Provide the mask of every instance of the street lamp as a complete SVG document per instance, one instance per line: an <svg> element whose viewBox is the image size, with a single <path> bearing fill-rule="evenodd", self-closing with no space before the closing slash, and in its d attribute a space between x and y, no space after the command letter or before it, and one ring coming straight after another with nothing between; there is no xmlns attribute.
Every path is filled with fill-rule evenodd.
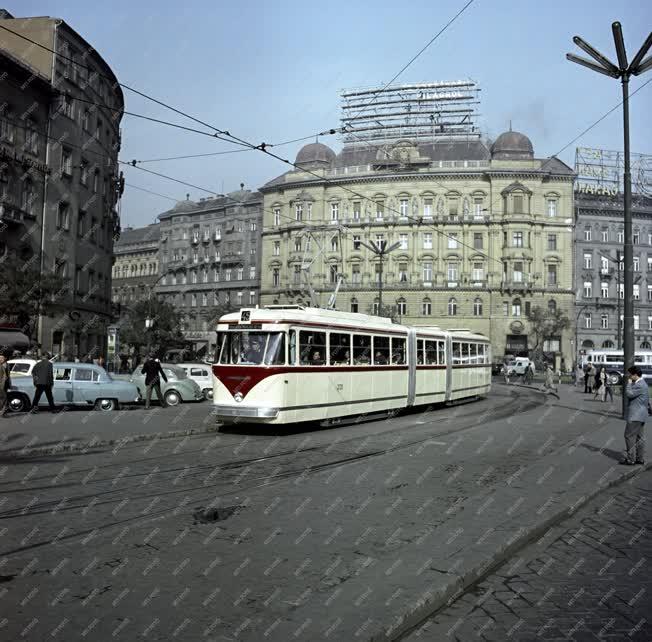
<svg viewBox="0 0 652 642"><path fill-rule="evenodd" d="M566 54L567 59L602 74L621 80L623 101L624 167L624 261L625 265L624 284L624 372L634 364L633 286L633 276L632 272L633 256L632 232L631 192L629 113L629 80L632 75L637 76L652 68L652 56L645 57L652 45L652 31L632 60L628 65L624 41L620 21L611 24L618 61L618 65L614 64L579 36L573 37L573 42L592 57L595 62L572 54ZM626 376L623 376L623 415L625 418L626 404Z"/></svg>
<svg viewBox="0 0 652 642"><path fill-rule="evenodd" d="M370 239L369 244L360 240L360 244L375 254L379 259L379 269L378 292L379 305L378 310L378 316L382 316L382 292L383 284L382 280L383 274L383 261L384 257L401 246L401 242L396 242L390 246L387 246L384 240L376 242Z"/></svg>

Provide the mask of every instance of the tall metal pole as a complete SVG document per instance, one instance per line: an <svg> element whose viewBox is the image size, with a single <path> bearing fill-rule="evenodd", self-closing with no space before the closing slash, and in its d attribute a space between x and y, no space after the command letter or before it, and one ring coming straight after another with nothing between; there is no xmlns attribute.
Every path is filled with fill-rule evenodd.
<svg viewBox="0 0 652 642"><path fill-rule="evenodd" d="M622 256L619 249L617 252L617 324L617 330L616 345L618 350L623 350L622 337L621 305L621 266Z"/></svg>
<svg viewBox="0 0 652 642"><path fill-rule="evenodd" d="M634 365L634 313L633 290L633 254L632 231L631 192L629 114L629 74L625 72L622 76L623 108L624 145L624 343L624 359L623 398L622 407L624 419L626 417L627 405L626 389L627 381L627 369Z"/></svg>
<svg viewBox="0 0 652 642"><path fill-rule="evenodd" d="M379 258L379 278L378 287L379 299L378 316L383 316L382 307L382 298L383 290L382 292L383 284L382 280L383 278L383 264L384 248L382 248L380 253L378 254Z"/></svg>

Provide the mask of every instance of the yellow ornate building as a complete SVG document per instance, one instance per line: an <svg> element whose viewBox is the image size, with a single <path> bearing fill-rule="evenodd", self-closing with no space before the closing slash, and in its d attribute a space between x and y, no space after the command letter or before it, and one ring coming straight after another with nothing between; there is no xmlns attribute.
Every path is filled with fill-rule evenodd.
<svg viewBox="0 0 652 642"><path fill-rule="evenodd" d="M525 354L535 346L526 314L536 306L560 309L574 322L573 257L573 170L556 158L536 159L528 136L510 130L499 136L490 148L480 140L431 140L425 143L403 140L383 145L346 145L339 154L319 142L304 146L296 157L297 168L269 182L260 190L264 195L264 213L261 304L315 304L326 306L339 281L336 308L376 314L379 303L379 277L382 273L382 307L403 323L468 329L490 336L494 355ZM572 363L572 328L546 342L545 350ZM373 248L385 249L382 257Z"/></svg>

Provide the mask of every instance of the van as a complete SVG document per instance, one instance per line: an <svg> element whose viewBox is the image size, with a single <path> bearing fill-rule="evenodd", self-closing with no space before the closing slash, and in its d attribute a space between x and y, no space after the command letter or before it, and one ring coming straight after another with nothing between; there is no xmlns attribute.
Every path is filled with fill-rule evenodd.
<svg viewBox="0 0 652 642"><path fill-rule="evenodd" d="M516 357L513 362L510 363L506 366L508 375L524 375L528 367L530 366L533 374L536 372L535 366L533 362L527 357Z"/></svg>

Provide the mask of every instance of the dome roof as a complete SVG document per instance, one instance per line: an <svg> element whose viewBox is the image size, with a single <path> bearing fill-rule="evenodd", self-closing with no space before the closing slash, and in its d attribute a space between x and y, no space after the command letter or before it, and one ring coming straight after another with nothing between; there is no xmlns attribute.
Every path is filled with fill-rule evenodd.
<svg viewBox="0 0 652 642"><path fill-rule="evenodd" d="M296 157L295 164L300 166L309 168L313 167L330 166L334 160L336 156L335 152L329 147L318 142L305 145L299 151Z"/></svg>
<svg viewBox="0 0 652 642"><path fill-rule="evenodd" d="M493 144L491 150L492 158L508 160L521 159L532 159L534 155L533 147L529 138L524 134L511 130L501 134Z"/></svg>

